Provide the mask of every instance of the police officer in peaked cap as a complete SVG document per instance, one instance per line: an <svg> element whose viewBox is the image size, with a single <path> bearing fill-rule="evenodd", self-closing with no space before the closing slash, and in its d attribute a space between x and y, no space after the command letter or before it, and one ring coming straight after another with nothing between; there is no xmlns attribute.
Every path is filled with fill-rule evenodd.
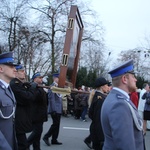
<svg viewBox="0 0 150 150"><path fill-rule="evenodd" d="M16 71L15 66L16 64L14 62L13 53L11 52L6 52L8 53L4 53L0 54L0 149L3 150L17 150L16 138L15 136L14 121L14 117L16 102L14 95L10 87L9 86L11 79L15 78L15 73Z"/></svg>
<svg viewBox="0 0 150 150"><path fill-rule="evenodd" d="M26 133L28 133L32 131L32 112L33 102L35 99L36 92L36 88L32 86L31 86L29 82L25 82L26 80L26 75L24 66L22 64L18 64L16 67L16 69L15 78L11 80L10 85L15 96L17 104L16 106L15 119L15 125L17 141L19 150L28 150L29 147L26 135Z"/></svg>
<svg viewBox="0 0 150 150"><path fill-rule="evenodd" d="M101 112L101 118L102 126L104 133L105 139L104 143L103 150L111 149L112 150L118 150L116 149L125 150L145 150L143 131L143 124L142 119L139 115L137 109L130 99L129 94L131 92L136 90L136 85L137 79L135 78L134 71L133 60L130 60L126 62L110 71L109 72L110 76L111 74L113 87L112 89L106 98L103 104Z"/></svg>

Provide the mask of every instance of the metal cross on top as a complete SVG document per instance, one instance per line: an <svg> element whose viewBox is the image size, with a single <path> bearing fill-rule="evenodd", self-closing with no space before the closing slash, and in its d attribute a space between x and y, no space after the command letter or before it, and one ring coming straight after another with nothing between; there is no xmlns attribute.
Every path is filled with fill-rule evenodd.
<svg viewBox="0 0 150 150"><path fill-rule="evenodd" d="M72 4L70 11L70 13L68 19L68 26L67 28L65 42L64 47L62 60L60 68L60 72L59 79L58 87L65 87L65 85L66 81L72 83L73 88L75 87L77 71L78 64L80 52L81 43L83 31L83 25L79 11L77 6L73 5Z"/></svg>

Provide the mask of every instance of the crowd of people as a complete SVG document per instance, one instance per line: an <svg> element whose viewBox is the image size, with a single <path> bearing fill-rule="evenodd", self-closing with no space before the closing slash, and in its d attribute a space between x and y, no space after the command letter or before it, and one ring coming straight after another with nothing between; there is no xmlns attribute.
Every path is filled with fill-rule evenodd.
<svg viewBox="0 0 150 150"><path fill-rule="evenodd" d="M48 117L48 113L50 113L52 118L53 122L49 130L42 139L50 145L48 138L52 136L51 144L55 144L59 145L63 143L57 141L59 130L60 121L62 110L62 100L60 95L49 90L46 92L43 87L40 87L40 85L43 85L43 77L40 72L36 72L32 77L32 82L26 82L26 75L25 68L20 64L15 64L12 51L7 53L2 53L0 56L0 91L1 95L0 102L0 150L29 150L31 145L33 148L33 150L41 150L40 142L43 129L43 123L47 121ZM58 75L53 76L54 82L52 86L57 86L58 80ZM27 132L29 134L27 137Z"/></svg>
<svg viewBox="0 0 150 150"><path fill-rule="evenodd" d="M70 113L76 119L80 119L81 121L86 122L88 116L91 120L89 135L84 140L85 144L91 149L98 150L108 150L106 149L115 150L119 149L122 150L145 150L145 144L144 137L146 134L148 120L150 120L150 87L148 83L144 83L143 88L140 92L137 92L136 81L135 75L133 69L133 61L131 60L126 62L110 71L109 72L113 82L110 82L103 77L98 77L95 82L94 89L89 89L88 87L84 87L84 89L80 89L76 92L70 94L70 96L66 95L62 97L62 95L58 93L54 93L51 89L45 91L43 87L39 86L43 84L43 77L40 72L36 72L32 77L32 83L26 82L26 74L23 65L14 63L13 52L0 54L0 91L1 95L0 102L0 150L29 150L32 145L33 150L40 150L40 140L42 139L48 147L52 144L59 145L63 144L58 140L61 116L63 114L66 118ZM50 127L43 137L41 137L43 132L43 125L48 119L48 114L50 114L52 119L52 123ZM53 83L49 86L57 88L59 80L59 74L55 73L53 76ZM26 133L30 133L28 137Z"/></svg>

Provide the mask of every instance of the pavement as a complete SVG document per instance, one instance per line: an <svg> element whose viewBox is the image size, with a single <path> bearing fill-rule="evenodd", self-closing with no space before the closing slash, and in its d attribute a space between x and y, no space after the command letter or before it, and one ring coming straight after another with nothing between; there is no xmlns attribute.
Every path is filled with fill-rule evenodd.
<svg viewBox="0 0 150 150"><path fill-rule="evenodd" d="M84 141L85 137L87 137L89 133L89 128L91 121L87 116L87 122L84 122L79 119L75 120L73 116L66 117L62 116L61 120L60 129L58 140L58 141L64 143L61 145L53 145L47 146L41 138L41 150L89 150L89 149L85 144L83 141ZM42 137L48 130L52 122L51 118L49 115L48 121L44 123L43 130L43 132ZM146 150L149 150L150 146L150 131L147 131L147 132L145 136L145 140ZM50 141L52 140L50 139L49 139ZM32 148L30 149L32 150Z"/></svg>
<svg viewBox="0 0 150 150"><path fill-rule="evenodd" d="M146 132L145 139L146 150L149 150L150 148L150 130Z"/></svg>
<svg viewBox="0 0 150 150"><path fill-rule="evenodd" d="M88 117L87 120L87 122L84 122L79 119L74 119L74 117L72 116L66 117L62 116L61 118L60 129L58 140L58 141L64 143L61 145L53 145L47 146L42 139L44 135L48 130L51 125L52 121L50 115L48 118L48 121L44 123L42 136L41 141L41 150L89 150L89 148L87 147L83 141L84 141L85 137L87 137L89 133L89 128L91 121ZM51 142L51 138L49 138L50 143ZM32 150L32 147L29 148Z"/></svg>

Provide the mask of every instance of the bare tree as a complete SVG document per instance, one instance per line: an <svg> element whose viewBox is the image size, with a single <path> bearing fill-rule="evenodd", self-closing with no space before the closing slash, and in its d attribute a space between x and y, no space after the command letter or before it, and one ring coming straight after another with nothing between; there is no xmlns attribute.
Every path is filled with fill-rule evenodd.
<svg viewBox="0 0 150 150"><path fill-rule="evenodd" d="M84 66L88 68L88 70L96 70L97 72L97 76L103 75L106 71L106 65L104 57L104 53L106 52L107 54L107 50L105 46L104 36L105 30L100 19L100 18L94 10L90 8L90 4L82 1L79 1L79 4L78 4L80 12L81 12L84 25L83 39L82 40L81 49L80 66Z"/></svg>
<svg viewBox="0 0 150 150"><path fill-rule="evenodd" d="M134 61L134 68L136 75L144 78L147 80L148 79L149 81L149 77L148 77L150 74L150 72L147 70L150 70L150 61L148 55L149 54L145 52L147 51L141 50L141 48L135 48L135 49L123 51L119 54L119 57L117 61L119 62L123 62L128 60L131 59Z"/></svg>
<svg viewBox="0 0 150 150"><path fill-rule="evenodd" d="M78 2L75 0L46 0L42 1L36 0L35 1L25 0L18 1L14 0L0 0L0 16L3 23L0 29L1 34L5 35L6 39L1 40L1 45L5 43L9 47L9 51L14 51L17 60L25 65L27 72L29 76L36 71L42 71L45 75L48 72L55 72L59 68L62 56L62 52L64 47L65 32L67 27L68 15L70 11L70 6L73 4L77 4L79 8L84 25L84 31L82 45L81 61L80 64L85 65L86 60L86 66L95 69L100 70L103 58L104 43L103 34L104 30L101 23L98 19L92 20L96 14L88 6L85 2ZM28 3L28 10L30 10L28 16L32 17L26 17L26 22L25 20L26 12ZM97 58L95 62L95 56L97 53ZM89 54L92 53L92 55Z"/></svg>
<svg viewBox="0 0 150 150"><path fill-rule="evenodd" d="M30 4L31 9L32 9L41 13L39 20L39 25L41 25L43 27L38 31L43 34L47 37L47 42L49 42L50 48L49 54L50 53L51 64L50 64L52 68L51 68L52 70L50 71L54 72L57 70L60 63L62 51L63 49L64 38L67 24L67 15L69 11L70 5L72 1L73 0L60 0L58 1L54 0L52 1L46 0L39 4L41 5L37 5L34 3Z"/></svg>
<svg viewBox="0 0 150 150"><path fill-rule="evenodd" d="M67 25L67 20L70 9L71 4L75 4L76 2L75 0L61 0L57 1L53 0L53 1L46 0L41 2L43 3L38 5L34 3L35 4L30 4L31 8L41 13L41 15L39 19L40 20L40 24L42 27L40 31L41 32L46 35L49 40L50 45L51 47L50 52L51 56L51 60L52 72L53 72L59 67L61 59L62 52L64 44L64 38ZM93 48L94 53L98 52L100 56L100 57L102 61L102 50L104 45L103 34L103 29L101 23L97 21L96 17L94 21L92 21L94 17L93 16L97 14L90 9L89 9L85 2L79 2L81 3L77 3L78 4L80 13L85 27L83 37L82 44L82 50L81 57L80 59L84 58L82 63L80 60L80 64L84 65L84 60L89 63L90 63L90 66L94 66L93 61L95 61L95 59L94 59L90 61L92 62L86 61L90 59L83 56L89 56L90 50ZM91 49L87 48L86 44L92 45ZM90 23L89 18L92 18L91 22L95 22L94 23ZM101 69L98 66L97 69ZM96 61L95 64L98 65L99 63L96 64ZM91 59L93 58L95 57L91 57ZM41 5L44 4L46 5Z"/></svg>
<svg viewBox="0 0 150 150"><path fill-rule="evenodd" d="M39 71L43 73L43 74L47 74L50 68L50 61L47 48L45 48L49 46L46 46L47 38L43 33L40 33L38 28L34 26L35 27L29 27L31 28L26 27L22 27L19 31L18 36L19 37L18 42L18 46L15 51L16 55L17 56L18 56L17 60L20 62L24 62L23 63L29 76L37 71Z"/></svg>
<svg viewBox="0 0 150 150"><path fill-rule="evenodd" d="M18 26L22 21L24 17L24 14L26 10L25 4L27 3L27 0L22 0L18 1L12 0L14 1L8 0L0 0L0 14L1 26L0 31L4 34L2 35L6 35L7 39L4 38L3 41L8 40L7 44L8 46L9 51L13 51L17 45L17 34Z"/></svg>

